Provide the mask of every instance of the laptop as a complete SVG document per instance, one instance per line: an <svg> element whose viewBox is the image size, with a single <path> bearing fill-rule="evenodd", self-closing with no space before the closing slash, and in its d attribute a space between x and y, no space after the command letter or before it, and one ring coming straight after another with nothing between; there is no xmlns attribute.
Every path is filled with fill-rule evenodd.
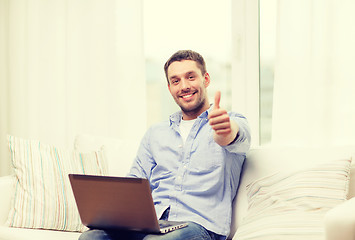
<svg viewBox="0 0 355 240"><path fill-rule="evenodd" d="M102 176L74 174L69 174L69 178L80 217L83 224L89 228L100 229L116 229L138 231L149 233L165 233L188 226L186 222L178 222L159 220L157 218L151 193L150 185L148 179L136 178Z"/></svg>

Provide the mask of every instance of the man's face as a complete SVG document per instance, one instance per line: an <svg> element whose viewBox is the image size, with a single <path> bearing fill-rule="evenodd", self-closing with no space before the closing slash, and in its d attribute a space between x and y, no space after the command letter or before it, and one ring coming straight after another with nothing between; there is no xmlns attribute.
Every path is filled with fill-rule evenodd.
<svg viewBox="0 0 355 240"><path fill-rule="evenodd" d="M200 69L197 66L197 62L190 60L183 60L174 62L168 67L168 76L169 86L168 84L169 90L175 101L180 107L183 112L184 120L190 120L185 118L190 118L192 119L198 117L201 113L209 108L206 89L210 82L210 78L207 72L203 76Z"/></svg>

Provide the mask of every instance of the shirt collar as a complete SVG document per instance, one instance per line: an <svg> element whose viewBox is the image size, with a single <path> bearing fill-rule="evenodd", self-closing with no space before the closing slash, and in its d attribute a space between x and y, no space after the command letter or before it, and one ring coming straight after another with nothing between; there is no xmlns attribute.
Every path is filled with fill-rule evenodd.
<svg viewBox="0 0 355 240"><path fill-rule="evenodd" d="M178 125L180 124L182 117L182 111L178 111L178 112L173 113L175 114L170 115L169 119L170 121L170 127L173 124ZM209 113L212 109L213 108L213 104L211 104L209 109L205 111L197 117L202 119L205 118L207 119Z"/></svg>

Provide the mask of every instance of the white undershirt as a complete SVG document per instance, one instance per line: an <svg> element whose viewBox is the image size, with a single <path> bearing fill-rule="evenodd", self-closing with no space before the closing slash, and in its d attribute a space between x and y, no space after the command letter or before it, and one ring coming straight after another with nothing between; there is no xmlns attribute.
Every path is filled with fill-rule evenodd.
<svg viewBox="0 0 355 240"><path fill-rule="evenodd" d="M190 131L196 120L197 119L189 120L185 120L181 119L180 126L180 131L183 141L183 143L185 143Z"/></svg>

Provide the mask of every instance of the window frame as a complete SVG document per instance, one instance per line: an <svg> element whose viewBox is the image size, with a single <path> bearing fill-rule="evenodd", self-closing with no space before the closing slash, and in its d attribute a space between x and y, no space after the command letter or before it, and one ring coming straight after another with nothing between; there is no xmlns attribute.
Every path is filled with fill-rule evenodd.
<svg viewBox="0 0 355 240"><path fill-rule="evenodd" d="M259 21L259 0L236 0L232 2L232 84L232 109L241 113L247 117L251 130L252 146L260 146L260 89L259 85L260 73Z"/></svg>

